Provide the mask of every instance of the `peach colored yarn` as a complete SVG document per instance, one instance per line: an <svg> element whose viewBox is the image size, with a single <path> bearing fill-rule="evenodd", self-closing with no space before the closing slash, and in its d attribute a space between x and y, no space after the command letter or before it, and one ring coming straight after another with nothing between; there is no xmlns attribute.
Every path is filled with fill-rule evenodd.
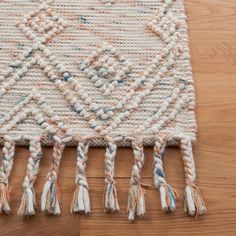
<svg viewBox="0 0 236 236"><path fill-rule="evenodd" d="M106 146L105 163L105 185L103 197L104 211L115 212L119 210L118 197L115 181L115 159L117 148L123 146L132 147L134 152L134 162L128 198L128 217L131 222L138 216L144 215L145 211L144 186L141 181L141 171L145 158L143 150L144 146L154 146L154 184L160 193L162 207L165 212L175 211L178 194L166 181L163 158L165 147L169 145L180 145L184 161L186 181L185 198L185 210L191 215L203 215L206 211L205 204L195 183L195 170L191 144L196 140L195 99L189 52L186 18L184 8L184 0L142 0L138 1L120 0L59 0L39 0L31 1L21 0L13 1L7 0L1 3L0 12L0 46L0 144L4 144L2 163L0 170L0 212L10 213L10 190L8 180L13 162L15 145L29 145L31 153L23 186L24 190L18 215L35 215L36 198L33 186L40 168L41 146L48 145L53 147L53 161L46 180L41 199L41 210L54 215L61 214L61 200L58 182L59 168L65 146L77 146L77 156L76 187L70 211L88 214L91 210L88 185L85 170L89 146Z"/></svg>

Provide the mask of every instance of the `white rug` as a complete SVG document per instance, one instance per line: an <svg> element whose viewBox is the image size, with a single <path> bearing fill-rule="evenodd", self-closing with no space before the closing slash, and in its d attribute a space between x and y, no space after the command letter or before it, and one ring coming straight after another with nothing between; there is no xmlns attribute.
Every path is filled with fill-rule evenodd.
<svg viewBox="0 0 236 236"><path fill-rule="evenodd" d="M204 214L205 206L194 183L195 177L195 170L192 154L192 143L195 139L196 129L194 88L191 69L186 20L184 9L183 0L54 0L27 1L23 0L4 0L0 4L0 140L3 145L4 157L0 174L1 191L0 208L7 214L10 210L8 199L8 179L13 162L15 145L30 145L31 155L24 184L24 193L19 211L20 215L34 215L35 196L33 186L37 176L41 155L41 145L54 145L54 161L48 175L42 196L41 209L51 214L60 214L60 195L57 184L57 177L63 150L66 145L76 145L78 149L76 188L71 210L75 212L90 213L88 185L85 175L85 163L89 146L106 146L106 184L103 201L105 210L113 212L119 210L114 178L114 163L117 146L132 146L134 150L135 163L132 174L128 205L128 216L131 221L137 216L143 215L145 211L144 193L140 175L144 160L143 145L154 145L154 185L160 190L162 207L166 211L173 211L176 206L177 193L166 182L163 169L162 156L166 145L180 145L182 151L186 174L186 209L191 215Z"/></svg>

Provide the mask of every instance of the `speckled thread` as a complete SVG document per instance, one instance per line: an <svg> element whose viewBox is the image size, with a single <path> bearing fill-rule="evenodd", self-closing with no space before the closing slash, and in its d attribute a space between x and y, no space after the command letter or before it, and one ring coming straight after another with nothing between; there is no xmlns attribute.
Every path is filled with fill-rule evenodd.
<svg viewBox="0 0 236 236"><path fill-rule="evenodd" d="M206 207L195 181L196 175L192 149L192 143L196 140L195 101L194 88L191 69L186 20L183 0L143 0L139 1L117 0L75 0L65 1L39 0L29 2L25 0L12 1L8 0L1 3L0 12L1 37L0 66L0 142L3 146L0 170L0 212L8 214L10 210L10 188L9 179L15 154L15 145L29 145L30 155L24 180L22 200L18 211L19 215L34 215L37 207L34 186L39 171L42 154L41 146L46 145L53 146L53 160L42 192L41 203L41 210L49 214L56 215L61 214L61 198L58 183L59 168L65 146L77 146L75 191L71 206L71 212L86 214L91 212L88 184L85 172L89 146L105 146L105 186L102 200L104 211L113 213L119 210L118 195L115 179L115 160L117 148L123 146L132 146L134 155L134 161L128 197L128 218L131 222L146 212L144 185L141 180L141 172L145 159L143 148L147 146L154 146L153 165L154 186L159 190L162 209L166 212L171 212L176 209L178 194L167 181L164 171L163 155L166 145L180 145L185 169L186 187L184 192L185 211L194 217L206 213Z"/></svg>

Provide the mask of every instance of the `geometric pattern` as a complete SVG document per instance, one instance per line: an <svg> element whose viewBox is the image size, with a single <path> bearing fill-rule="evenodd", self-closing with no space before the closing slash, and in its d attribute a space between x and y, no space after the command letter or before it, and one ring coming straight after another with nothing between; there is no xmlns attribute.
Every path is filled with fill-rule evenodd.
<svg viewBox="0 0 236 236"><path fill-rule="evenodd" d="M42 156L42 145L53 145L53 160L47 175L41 198L41 210L49 214L57 215L61 213L61 199L58 182L58 175L65 145L77 145L75 189L70 212L90 214L89 187L85 172L89 146L106 146L105 159L105 185L102 202L105 212L115 212L119 210L119 206L115 181L115 157L118 146L131 146L133 150L134 162L131 174L127 211L129 221L134 221L136 217L143 216L146 210L143 184L141 178L141 170L144 164L144 145L154 145L153 168L154 186L159 191L162 209L166 212L175 211L178 194L166 179L163 166L163 154L167 145L179 145L182 152L186 185L184 193L184 201L185 211L192 216L203 215L207 210L199 190L195 183L196 176L191 143L196 139L195 102L194 88L191 69L186 20L184 10L183 0L143 0L137 1L119 0L69 1L65 0L13 1L5 0L0 9L0 23L1 27L0 42L3 46L0 54L0 142L3 146L0 168L0 212L10 213L9 197L10 193L9 178L14 159L15 145L25 144L29 146L30 155L23 184L23 192L18 215L35 215L36 199L34 185L37 177Z"/></svg>
<svg viewBox="0 0 236 236"><path fill-rule="evenodd" d="M122 83L125 83L125 79L129 76L131 68L131 64L123 57L117 52L115 48L110 45L103 44L103 47L97 49L96 51L80 64L80 68L94 84L104 95L109 95L115 88L117 86Z"/></svg>
<svg viewBox="0 0 236 236"><path fill-rule="evenodd" d="M121 17L111 28L108 14L98 15L97 19L90 17L89 3L85 4L86 11L80 16L79 23L75 26L73 20L60 16L57 9L62 9L50 1L39 1L31 12L25 13L20 18L16 24L18 30L22 31L22 40L27 39L28 47L18 54L18 58L1 70L0 89L0 95L3 109L0 114L0 136L3 137L9 130L9 123L22 123L21 115L22 111L19 104L12 104L8 107L4 106L9 96L15 96L14 91L20 92L19 102L31 96L22 86L25 79L33 75L34 79L35 69L40 70L37 81L31 83L30 89L45 98L45 104L49 103L52 109L56 109L52 116L60 117L60 121L66 124L67 134L72 140L66 144L71 145L78 137L83 138L89 137L94 145L105 145L103 137L112 137L118 140L119 145L130 145L129 137L141 136L145 145L154 145L155 136L165 132L177 137L182 135L194 140L196 128L194 110L194 91L189 60L188 41L182 1L160 1L152 7L157 11L151 11L151 4L146 6L147 12L136 31L141 34L143 38L132 38L128 30L132 30L129 25L118 26L124 24ZM102 1L98 0L95 5L101 10L108 9L114 15L119 16L119 9L124 9L124 3L117 1ZM73 57L69 57L71 63L61 63L59 53L67 53L61 50L60 38L63 38L64 48L71 39L73 43L67 47ZM51 144L51 132L44 132L42 138L43 144ZM123 31L127 41L122 50L122 39L117 38L116 31ZM135 39L140 47L146 41L150 48L139 53L135 43ZM126 20L132 22L140 17L137 12L137 16L127 15ZM80 49L77 57L70 47L78 45ZM83 7L77 4L78 8L82 13ZM89 35L94 41L85 40ZM132 10L139 11L138 5ZM50 96L51 91L57 97ZM97 32L99 24L101 31ZM81 35L81 39L74 39ZM77 65L72 68L70 64ZM84 51L89 48L88 53ZM162 4L161 9L158 4ZM35 84L39 84L38 88Z"/></svg>

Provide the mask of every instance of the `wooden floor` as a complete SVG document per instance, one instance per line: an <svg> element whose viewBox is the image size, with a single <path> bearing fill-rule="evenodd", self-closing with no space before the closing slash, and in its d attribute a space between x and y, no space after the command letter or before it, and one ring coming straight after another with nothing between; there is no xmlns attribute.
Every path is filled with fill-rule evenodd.
<svg viewBox="0 0 236 236"><path fill-rule="evenodd" d="M21 186L26 170L27 158L29 154L27 148L18 148L16 159L11 179L12 192L11 203L13 213L9 216L0 216L0 235L90 235L94 236L119 235L207 235L236 235L236 105L236 0L185 0L189 29L193 71L196 84L198 127L199 125L198 140L194 149L198 178L197 182L207 203L208 215L198 219L187 217L183 211L182 199L178 202L178 210L173 214L164 214L160 208L159 193L154 190L147 190L146 195L147 214L133 224L128 223L126 214L127 194L131 169L133 161L132 151L128 149L122 149L118 150L116 170L119 202L122 210L114 215L105 214L101 206L101 200L104 184L104 149L90 149L89 154L87 173L90 187L91 203L93 211L91 215L87 217L70 214L69 209L74 189L75 157L75 148L67 148L65 152L60 173L59 182L63 200L63 214L58 217L52 217L46 216L39 212L34 218L26 219L15 216L19 205L22 192ZM183 193L184 185L184 174L179 149L171 148L167 151L165 165L168 181L175 186L179 193ZM37 196L40 196L45 177L51 161L51 149L44 149L44 157L42 161L41 171L36 186ZM152 184L152 150L147 148L145 152L147 157L143 173L143 179L145 183Z"/></svg>

